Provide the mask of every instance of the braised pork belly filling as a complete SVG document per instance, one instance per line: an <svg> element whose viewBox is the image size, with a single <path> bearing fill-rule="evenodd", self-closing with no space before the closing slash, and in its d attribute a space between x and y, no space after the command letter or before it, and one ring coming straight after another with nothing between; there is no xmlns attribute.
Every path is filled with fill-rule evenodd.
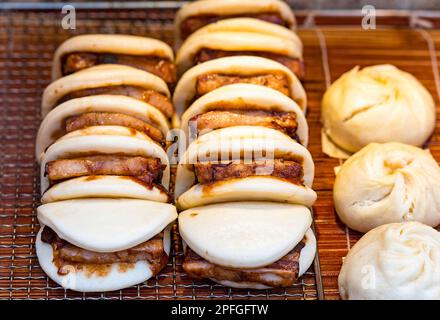
<svg viewBox="0 0 440 320"><path fill-rule="evenodd" d="M302 164L290 160L276 159L271 161L257 161L253 160L251 163L238 163L234 162L226 163L209 163L199 162L194 165L194 170L197 180L200 184L211 184L219 181L223 181L233 179L237 179L255 176L270 176L286 180L295 184L303 184L303 169Z"/></svg>
<svg viewBox="0 0 440 320"><path fill-rule="evenodd" d="M233 56L239 56L246 55L257 56L267 58L278 62L282 64L291 70L298 78L302 79L304 76L304 64L300 59L278 54L262 51L233 51L215 50L203 48L194 56L194 64L197 64L208 61L224 57Z"/></svg>
<svg viewBox="0 0 440 320"><path fill-rule="evenodd" d="M231 281L237 283L250 283L259 284L271 287L289 287L297 281L299 272L299 264L300 254L306 242L304 238L294 249L277 261L267 266L255 268L244 269L225 267L214 264L206 260L187 247L183 265L184 270L192 277L202 279L210 279L216 281Z"/></svg>
<svg viewBox="0 0 440 320"><path fill-rule="evenodd" d="M168 84L173 84L176 80L176 71L174 63L168 59L152 56L126 55L122 54L108 53L80 52L76 52L70 53L62 57L62 70L63 76L68 75L87 68L102 64L117 64L129 66L149 72L156 75L164 80Z"/></svg>
<svg viewBox="0 0 440 320"><path fill-rule="evenodd" d="M289 87L289 81L285 75L279 74L265 74L249 76L245 76L231 75L216 73L207 74L201 75L197 78L196 87L196 93L199 97L220 87L231 84L242 83L246 83L250 84L261 85L271 88L289 96L290 92Z"/></svg>
<svg viewBox="0 0 440 320"><path fill-rule="evenodd" d="M203 15L191 16L182 21L180 27L182 40L186 39L190 35L199 29L211 23L216 22L220 20L234 18L244 17L257 19L272 23L286 27L288 27L287 23L286 23L278 13L270 12L264 13L249 14L231 15Z"/></svg>
<svg viewBox="0 0 440 320"><path fill-rule="evenodd" d="M208 131L223 128L235 126L261 126L281 131L299 142L297 134L298 123L294 112L284 112L260 110L252 110L253 106L249 106L248 109L235 109L221 110L221 107L217 108L211 108L216 110L206 112L192 117L189 122L191 128L196 130L197 134Z"/></svg>
<svg viewBox="0 0 440 320"><path fill-rule="evenodd" d="M171 118L173 114L174 110L173 106L169 98L162 94L153 90L147 89L141 87L129 85L116 85L114 86L109 86L93 88L83 89L71 92L62 97L58 102L57 105L72 99L95 95L101 95L105 94L112 95L122 95L130 97L147 103L155 107L164 114L167 118Z"/></svg>
<svg viewBox="0 0 440 320"><path fill-rule="evenodd" d="M157 142L163 145L165 138L163 134L154 124L135 118L135 117L119 113L107 112L90 112L70 117L65 120L65 131L66 133L93 126L110 125L114 125L121 126L136 130L144 133Z"/></svg>
<svg viewBox="0 0 440 320"><path fill-rule="evenodd" d="M162 164L160 159L156 158L149 158L137 156L105 155L94 155L90 156L80 157L69 159L63 159L51 161L46 163L45 174L48 178L51 185L76 177L88 176L90 180L97 179L101 176L106 175L115 175L133 179L150 189L153 187L157 187L165 191L161 183L163 171L167 166Z"/></svg>
<svg viewBox="0 0 440 320"><path fill-rule="evenodd" d="M128 270L136 262L144 260L150 262L150 267L154 275L164 268L168 260L168 256L165 252L163 242L164 232L161 232L151 239L138 245L128 249L115 252L106 252L106 253L90 251L76 246L62 239L49 227L45 226L42 232L41 237L42 242L52 245L54 261L60 275L65 275L71 270L65 266L72 266L79 269L85 268L89 270L107 272L113 263L127 264L125 266Z"/></svg>

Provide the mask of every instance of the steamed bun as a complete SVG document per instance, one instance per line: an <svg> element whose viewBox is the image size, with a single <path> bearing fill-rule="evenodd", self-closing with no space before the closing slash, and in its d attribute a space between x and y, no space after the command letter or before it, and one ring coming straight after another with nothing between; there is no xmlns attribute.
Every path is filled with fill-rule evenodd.
<svg viewBox="0 0 440 320"><path fill-rule="evenodd" d="M335 146L345 151L352 153L357 151L371 142L386 142L395 141L420 146L429 138L435 126L435 105L432 97L425 87L412 75L391 65L377 65L361 69L356 67L344 74L329 87L324 96L322 102L323 142L323 150L334 150ZM335 153L329 156L340 157ZM324 142L333 146L324 145Z"/></svg>
<svg viewBox="0 0 440 320"><path fill-rule="evenodd" d="M409 221L418 221L433 227L440 224L440 167L432 156L429 151L401 143L387 143L383 144L371 143L349 158L341 167L336 176L333 193L336 211L340 218L348 227L361 232L366 232L376 227L387 223Z"/></svg>
<svg viewBox="0 0 440 320"><path fill-rule="evenodd" d="M432 228L417 222L404 222L384 225L374 229L362 237L352 248L345 259L340 272L338 281L340 294L342 299L362 300L367 299L440 299L440 233Z"/></svg>

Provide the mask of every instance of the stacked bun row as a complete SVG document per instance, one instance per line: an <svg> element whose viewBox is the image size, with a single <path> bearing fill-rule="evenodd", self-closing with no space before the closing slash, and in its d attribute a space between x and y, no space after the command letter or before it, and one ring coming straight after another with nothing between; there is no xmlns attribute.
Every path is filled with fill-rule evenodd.
<svg viewBox="0 0 440 320"><path fill-rule="evenodd" d="M179 215L178 222L184 248L183 268L190 277L211 280L229 287L261 289L292 286L312 263L316 250L316 239L311 228L312 220L310 208L316 199L316 193L311 189L314 176L314 163L307 148L308 130L305 114L307 101L305 92L299 79L303 76L302 44L295 32L295 18L287 5L279 1L220 1L202 0L186 5L177 13L175 29L179 46L176 56L176 65L179 78L173 97L176 112L180 116L181 152L176 172L174 196Z"/></svg>
<svg viewBox="0 0 440 320"><path fill-rule="evenodd" d="M177 50L176 59L169 45L154 39L123 35L83 35L66 40L54 53L52 83L45 89L42 100L42 121L36 141L36 156L41 166L41 205L37 210L41 227L36 243L38 261L48 276L63 287L83 292L116 290L143 282L159 273L166 265L170 251L170 231L179 210L178 225L184 248L183 268L189 276L210 280L231 287L261 289L292 286L312 263L317 249L310 208L317 198L313 190L314 164L307 147L308 128L305 116L307 99L300 80L303 76L302 44L295 32L295 18L287 4L277 0L248 1L204 0L188 4L177 13L175 27ZM175 183L170 183L171 169L176 164Z"/></svg>
<svg viewBox="0 0 440 320"><path fill-rule="evenodd" d="M37 211L41 228L36 241L36 249L40 265L50 278L65 288L83 292L100 292L120 289L143 282L159 273L166 265L170 251L170 228L178 215L169 193L170 177L170 163L166 152L167 144L166 139L174 114L170 90L175 82L174 52L167 44L154 39L122 35L82 35L67 40L55 52L53 63L53 82L45 89L42 99L42 122L37 135L36 157L41 165L41 205Z"/></svg>

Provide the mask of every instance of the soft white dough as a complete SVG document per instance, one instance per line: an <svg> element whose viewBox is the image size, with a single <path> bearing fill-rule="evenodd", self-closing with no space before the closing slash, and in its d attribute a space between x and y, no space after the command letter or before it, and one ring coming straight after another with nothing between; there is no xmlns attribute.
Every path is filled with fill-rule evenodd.
<svg viewBox="0 0 440 320"><path fill-rule="evenodd" d="M341 299L360 300L376 300L403 299L407 300L424 299L440 299L440 233L434 229L418 222L405 222L388 224L375 228L363 236L353 247L349 252L343 263L338 280Z"/></svg>
<svg viewBox="0 0 440 320"><path fill-rule="evenodd" d="M306 232L305 236L306 238L306 243L300 254L299 267L299 272L298 277L300 277L306 272L313 262L316 252L316 238L313 231L309 228ZM265 289L269 289L272 287L264 285L260 283L252 282L237 282L226 280L222 280L211 278L211 280L224 286L228 287L246 289L257 289L261 290ZM183 241L184 249L185 249L187 245L185 241Z"/></svg>
<svg viewBox="0 0 440 320"><path fill-rule="evenodd" d="M39 222L50 227L63 239L79 247L96 252L113 252L128 249L148 240L161 231L177 218L176 208L170 204L144 200L130 199L78 199L53 202L38 207L37 214Z"/></svg>
<svg viewBox="0 0 440 320"><path fill-rule="evenodd" d="M333 192L336 211L340 218L348 227L361 232L366 232L376 227L387 223L409 221L418 221L434 227L440 224L440 167L429 151L412 146L399 143L387 143L383 144L371 143L355 154L342 165L337 173Z"/></svg>
<svg viewBox="0 0 440 320"><path fill-rule="evenodd" d="M312 264L316 254L317 245L316 242L316 238L314 233L312 229L309 228L305 234L306 239L306 243L303 249L301 250L299 264L299 277L303 275L309 268Z"/></svg>
<svg viewBox="0 0 440 320"><path fill-rule="evenodd" d="M344 74L330 86L324 95L322 102L322 111L323 133L329 137L323 140L323 150L328 152L330 156L339 157L344 153L336 152L335 146L352 153L357 151L371 142L377 142L381 143L395 141L420 146L427 140L433 131L436 117L434 100L428 91L414 76L391 65L377 65L361 69L356 67ZM335 144L331 148L329 144Z"/></svg>
<svg viewBox="0 0 440 320"><path fill-rule="evenodd" d="M101 175L91 178L87 176L75 178L60 182L48 189L42 196L41 201L43 204L51 202L73 199L88 198L122 198L139 199L167 203L169 197L164 191L154 186L150 188L132 179L122 176Z"/></svg>
<svg viewBox="0 0 440 320"><path fill-rule="evenodd" d="M265 266L278 260L292 250L304 237L311 224L312 220L309 208L299 205L264 202L231 202L227 203L196 207L179 213L179 230L182 238L192 250L205 259L215 264L227 267L240 268L255 268ZM310 241L310 248L313 248L313 241Z"/></svg>
<svg viewBox="0 0 440 320"><path fill-rule="evenodd" d="M177 198L177 206L179 210L185 210L193 207L217 203L222 203L245 200L252 201L271 201L308 206L312 206L316 200L317 196L315 191L308 186L303 186L269 176L252 176L244 178L232 179L225 182L221 181L213 183L209 186L208 192L203 184L196 184Z"/></svg>

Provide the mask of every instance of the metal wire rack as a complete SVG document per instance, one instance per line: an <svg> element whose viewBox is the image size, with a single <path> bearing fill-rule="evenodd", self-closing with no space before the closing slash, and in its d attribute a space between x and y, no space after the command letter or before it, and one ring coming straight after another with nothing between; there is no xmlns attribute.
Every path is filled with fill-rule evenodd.
<svg viewBox="0 0 440 320"><path fill-rule="evenodd" d="M38 263L34 246L35 236L39 229L35 208L39 205L39 169L34 157L34 142L40 119L40 100L43 89L49 83L52 54L58 45L67 38L73 35L89 33L124 33L155 37L172 44L172 23L178 2L174 7L169 5L165 8L145 7L141 9L94 9L90 7L77 12L76 30L63 30L60 26L61 14L59 10L33 10L29 7L25 10L0 10L0 214L0 299L100 299L115 300L154 299L316 299L322 297L322 291L318 262L300 280L296 285L285 289L263 290L242 290L226 288L209 282L193 280L187 276L182 268L182 248L176 229L173 235L174 242L168 266L158 276L142 284L127 289L107 293L83 294L63 289L47 278Z"/></svg>

